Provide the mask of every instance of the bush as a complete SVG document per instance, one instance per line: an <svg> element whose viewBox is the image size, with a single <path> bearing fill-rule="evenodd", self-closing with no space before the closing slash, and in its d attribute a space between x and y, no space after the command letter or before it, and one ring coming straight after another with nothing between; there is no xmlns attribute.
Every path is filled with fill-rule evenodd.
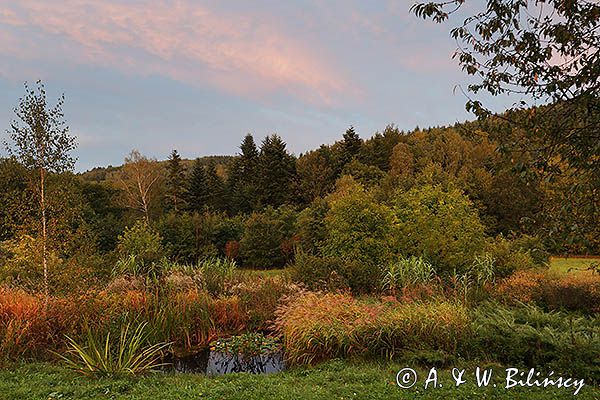
<svg viewBox="0 0 600 400"><path fill-rule="evenodd" d="M361 185L346 177L338 183L338 190L328 198L330 208L325 217L325 225L327 236L321 250L324 256L340 257L346 260L353 260L363 265L380 268L389 262L393 254L395 233L394 216L390 208L377 202Z"/></svg>
<svg viewBox="0 0 600 400"><path fill-rule="evenodd" d="M369 264L364 264L356 260L341 257L323 256L318 256L302 252L299 252L292 268L292 278L307 285L309 288L330 291L344 290L349 288L355 293L370 293L380 288L379 282L381 281L381 270L377 265Z"/></svg>
<svg viewBox="0 0 600 400"><path fill-rule="evenodd" d="M582 273L575 273L564 276L559 279L551 279L545 282L543 289L543 302L551 309L562 309L574 311L578 311L590 314L595 313L600 313L600 276Z"/></svg>
<svg viewBox="0 0 600 400"><path fill-rule="evenodd" d="M359 301L346 294L327 294L307 293L279 309L276 325L283 338L288 361L294 364L309 364L326 359L356 355L384 356L392 358L408 350L430 349L453 353L469 339L469 317L465 308L459 304L441 303L419 303L395 305Z"/></svg>
<svg viewBox="0 0 600 400"><path fill-rule="evenodd" d="M157 230L161 236L163 245L171 259L186 263L197 261L198 258L196 246L195 229L195 221L189 214L169 213L159 220L156 226Z"/></svg>
<svg viewBox="0 0 600 400"><path fill-rule="evenodd" d="M400 230L399 239L399 249L402 254L417 256L424 256L431 260L438 269L438 273L450 274L454 271L463 272L469 267L476 256L485 252L487 238L485 234L485 229L480 220L476 209L466 195L459 190L453 189L446 191L439 186L425 185L406 192L399 192L395 197L395 209Z"/></svg>
<svg viewBox="0 0 600 400"><path fill-rule="evenodd" d="M600 375L600 322L597 318L584 318L560 312L545 312L536 306L523 306L515 308L503 307L497 304L489 304L475 310L473 314L474 333L471 345L478 356L508 365L518 366L537 367L548 371L552 370L558 373L567 373L585 379L597 380Z"/></svg>
<svg viewBox="0 0 600 400"><path fill-rule="evenodd" d="M522 235L512 240L511 244L511 248L515 251L523 252L529 255L535 264L539 266L545 266L549 264L550 254L547 250L542 240L538 236Z"/></svg>
<svg viewBox="0 0 600 400"><path fill-rule="evenodd" d="M285 253L283 245L293 237L296 218L296 214L294 210L287 206L283 206L275 210L268 206L262 213L255 212L246 220L244 232L240 242L240 256L244 264L253 267L266 268L281 267L291 260L291 255Z"/></svg>
<svg viewBox="0 0 600 400"><path fill-rule="evenodd" d="M531 270L538 268L540 265L536 263L530 252L523 250L520 245L516 245L502 236L498 236L488 247L488 251L495 261L495 273L498 278L508 277L516 271Z"/></svg>
<svg viewBox="0 0 600 400"><path fill-rule="evenodd" d="M561 309L591 314L600 312L600 277L595 275L579 273L555 276L545 273L530 271L520 271L500 282L495 291L496 296L509 304L519 302L534 304L546 307L551 310L557 310Z"/></svg>
<svg viewBox="0 0 600 400"><path fill-rule="evenodd" d="M119 242L117 246L117 251L122 258L116 267L116 272L121 273L127 273L135 275L149 275L157 273L157 267L160 261L165 255L160 234L149 226L146 222L139 220L131 227L127 228L119 238Z"/></svg>

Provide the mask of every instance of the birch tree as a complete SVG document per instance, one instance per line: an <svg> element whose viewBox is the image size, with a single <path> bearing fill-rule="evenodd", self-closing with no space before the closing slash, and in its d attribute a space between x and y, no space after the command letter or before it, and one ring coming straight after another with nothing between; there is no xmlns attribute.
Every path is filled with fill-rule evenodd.
<svg viewBox="0 0 600 400"><path fill-rule="evenodd" d="M69 135L69 129L64 118L63 108L64 102L64 94L60 96L55 105L51 108L47 103L45 87L42 82L38 80L35 88L31 88L25 83L25 95L21 98L14 110L16 117L11 123L11 127L7 132L11 142L4 141L4 144L8 152L27 168L35 173L33 178L38 192L42 249L43 286L47 300L49 295L48 263L47 204L46 181L48 173L59 173L74 169L75 159L70 154L77 146L76 139Z"/></svg>

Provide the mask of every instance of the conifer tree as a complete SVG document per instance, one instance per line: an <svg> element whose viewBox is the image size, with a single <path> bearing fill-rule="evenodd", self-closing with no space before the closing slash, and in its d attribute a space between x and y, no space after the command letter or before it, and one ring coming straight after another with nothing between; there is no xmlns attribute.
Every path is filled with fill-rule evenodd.
<svg viewBox="0 0 600 400"><path fill-rule="evenodd" d="M185 175L183 167L181 164L181 158L177 151L178 150L173 150L169 158L168 163L167 197L169 201L169 206L175 211L181 211L185 205L184 194L185 196Z"/></svg>
<svg viewBox="0 0 600 400"><path fill-rule="evenodd" d="M341 167L350 162L360 151L362 144L362 140L356 132L353 126L350 126L348 130L344 133L343 138L342 144Z"/></svg>
<svg viewBox="0 0 600 400"><path fill-rule="evenodd" d="M187 197L188 209L193 212L200 212L204 211L208 204L209 196L207 177L205 169L199 157L195 161L189 178L186 196Z"/></svg>
<svg viewBox="0 0 600 400"><path fill-rule="evenodd" d="M240 154L230 165L227 186L227 191L229 195L229 210L232 214L243 213L248 213L254 210L258 200L256 191L259 156L259 152L257 148L252 134L247 134L244 138L240 146Z"/></svg>
<svg viewBox="0 0 600 400"><path fill-rule="evenodd" d="M295 173L295 158L286 150L286 144L278 135L274 134L265 138L261 146L259 158L257 180L257 194L261 206L266 206L270 205L276 207L292 200L293 188Z"/></svg>
<svg viewBox="0 0 600 400"><path fill-rule="evenodd" d="M222 179L217 172L216 165L211 162L206 169L206 183L208 191L207 201L207 205L213 210L218 211L223 209L224 202L223 198L224 190L224 183Z"/></svg>

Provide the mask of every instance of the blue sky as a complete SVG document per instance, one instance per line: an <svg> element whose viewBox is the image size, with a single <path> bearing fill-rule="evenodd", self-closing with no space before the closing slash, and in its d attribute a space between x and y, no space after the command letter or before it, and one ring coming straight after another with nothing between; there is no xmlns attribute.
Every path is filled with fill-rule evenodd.
<svg viewBox="0 0 600 400"><path fill-rule="evenodd" d="M266 134L279 133L295 154L338 140L349 125L353 125L362 137L368 137L391 122L406 130L419 126L450 124L472 118L464 109L465 97L454 87L468 83L465 76L451 56L457 46L448 33L450 25L439 25L417 19L408 12L412 1L405 0L376 2L344 0L264 1L154 1L0 0L0 126L4 140L18 98L23 94L23 81L44 80L52 102L63 91L66 97L65 112L72 133L79 138L77 170L119 163L133 147L149 156L164 159L174 147L187 158L204 155L236 153L242 137L250 131L260 141ZM497 111L510 103L495 99Z"/></svg>

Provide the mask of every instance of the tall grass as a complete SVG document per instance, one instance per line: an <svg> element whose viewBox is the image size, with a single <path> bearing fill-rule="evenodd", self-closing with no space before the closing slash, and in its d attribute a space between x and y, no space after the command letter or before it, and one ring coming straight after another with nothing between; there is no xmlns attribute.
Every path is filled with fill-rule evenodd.
<svg viewBox="0 0 600 400"><path fill-rule="evenodd" d="M432 264L420 257L411 256L410 258L402 258L394 262L390 263L384 273L383 282L383 289L392 292L396 292L399 288L420 284L425 284L431 282L434 278L435 274L435 270Z"/></svg>
<svg viewBox="0 0 600 400"><path fill-rule="evenodd" d="M320 360L358 354L392 358L407 350L430 349L452 352L469 338L469 316L465 307L459 304L440 302L401 304L394 305L361 301L344 294L324 294L308 293L280 309L276 323L278 330L283 336L287 360L294 364L310 364Z"/></svg>

